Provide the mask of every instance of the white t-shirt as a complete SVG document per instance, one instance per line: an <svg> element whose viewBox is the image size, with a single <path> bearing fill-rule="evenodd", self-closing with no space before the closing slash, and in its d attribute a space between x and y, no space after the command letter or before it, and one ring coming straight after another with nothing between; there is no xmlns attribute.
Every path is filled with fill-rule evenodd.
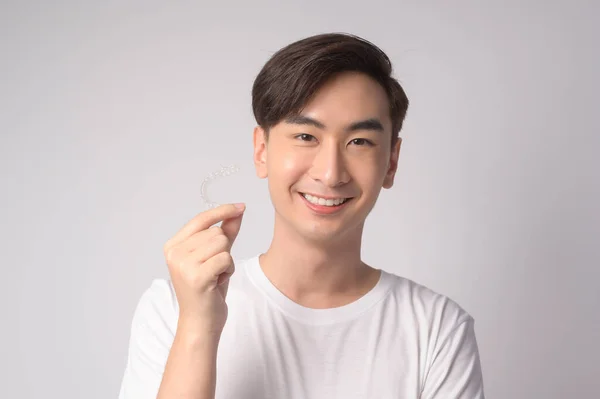
<svg viewBox="0 0 600 399"><path fill-rule="evenodd" d="M452 300L410 280L382 270L380 279L374 288L358 300L341 307L326 309L310 309L293 302L278 290L264 274L256 257L236 262L236 271L230 281L227 299L229 309L228 318L220 340L217 361L216 399L351 399L355 398L382 399L414 398L431 399L484 399L483 383L473 318ZM141 297L133 318L126 369L118 399L155 399L177 327L178 306L174 290L170 281L157 278Z"/></svg>

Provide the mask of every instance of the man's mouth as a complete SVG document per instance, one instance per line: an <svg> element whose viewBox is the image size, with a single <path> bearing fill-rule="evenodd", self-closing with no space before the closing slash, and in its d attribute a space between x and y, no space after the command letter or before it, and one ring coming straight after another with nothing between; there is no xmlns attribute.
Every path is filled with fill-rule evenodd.
<svg viewBox="0 0 600 399"><path fill-rule="evenodd" d="M310 203L319 206L332 207L336 207L341 205L347 202L354 197L342 197L330 199L321 198L310 194L304 193L299 193Z"/></svg>

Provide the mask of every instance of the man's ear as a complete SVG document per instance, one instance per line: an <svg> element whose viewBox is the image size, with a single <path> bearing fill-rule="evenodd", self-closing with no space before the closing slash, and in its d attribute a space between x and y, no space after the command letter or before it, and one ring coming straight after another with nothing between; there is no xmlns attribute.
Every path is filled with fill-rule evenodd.
<svg viewBox="0 0 600 399"><path fill-rule="evenodd" d="M383 184L383 188L389 189L393 186L395 174L396 174L398 164L400 148L401 147L402 139L400 136L391 150L390 155L389 165L385 176Z"/></svg>
<svg viewBox="0 0 600 399"><path fill-rule="evenodd" d="M253 158L255 166L257 176L262 179L267 177L267 142L266 133L261 126L257 126L254 128L253 137L254 151Z"/></svg>

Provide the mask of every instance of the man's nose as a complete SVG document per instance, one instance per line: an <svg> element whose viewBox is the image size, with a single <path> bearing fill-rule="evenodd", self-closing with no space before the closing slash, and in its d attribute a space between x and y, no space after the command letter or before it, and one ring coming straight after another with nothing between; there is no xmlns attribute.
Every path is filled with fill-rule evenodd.
<svg viewBox="0 0 600 399"><path fill-rule="evenodd" d="M347 168L346 161L337 143L322 144L319 148L318 151L313 160L312 166L309 175L315 180L320 182L329 187L335 187L347 183L349 180L349 174Z"/></svg>

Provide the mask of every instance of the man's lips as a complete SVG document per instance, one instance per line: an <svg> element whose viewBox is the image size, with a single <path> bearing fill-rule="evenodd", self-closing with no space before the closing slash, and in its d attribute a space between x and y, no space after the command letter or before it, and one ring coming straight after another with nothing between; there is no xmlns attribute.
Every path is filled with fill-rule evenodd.
<svg viewBox="0 0 600 399"><path fill-rule="evenodd" d="M314 212L324 215L335 214L342 211L353 199L353 198L348 199L337 205L324 205L316 204L310 201L303 195L299 193L301 199L305 204L309 208Z"/></svg>
<svg viewBox="0 0 600 399"><path fill-rule="evenodd" d="M330 200L339 199L344 199L348 200L353 198L355 197L340 195L322 195L309 192L298 192L301 194L307 194L314 197L321 198L322 198L326 200L332 199Z"/></svg>

